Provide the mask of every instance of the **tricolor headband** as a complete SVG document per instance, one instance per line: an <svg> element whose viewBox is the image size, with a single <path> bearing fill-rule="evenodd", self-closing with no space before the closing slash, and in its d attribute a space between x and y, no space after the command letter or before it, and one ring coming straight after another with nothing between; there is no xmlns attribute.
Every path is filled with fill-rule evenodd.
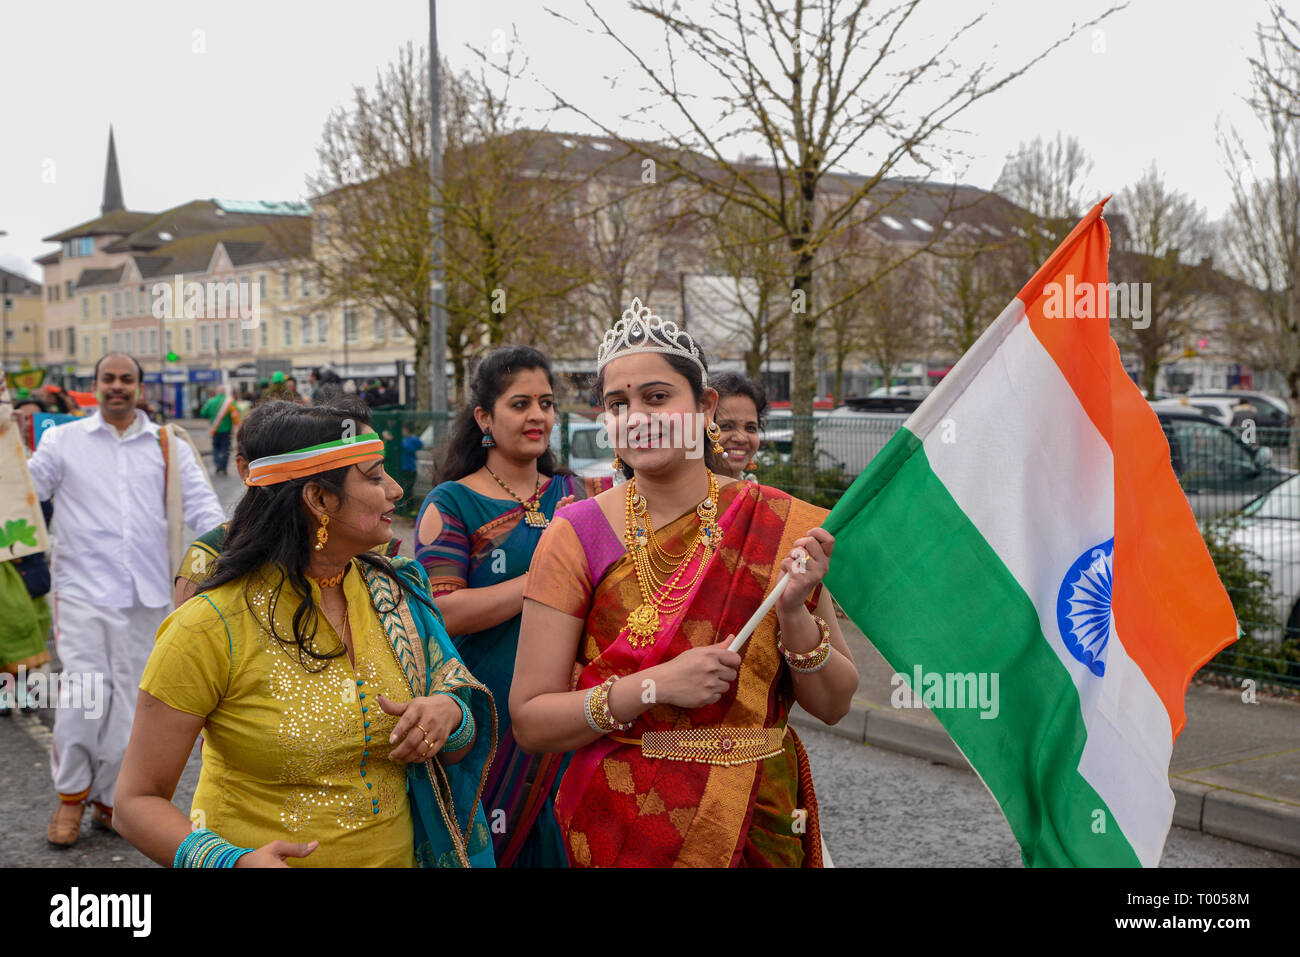
<svg viewBox="0 0 1300 957"><path fill-rule="evenodd" d="M383 459L384 442L377 438L356 439L356 438L338 440L287 453L263 457L250 463L246 486L263 486L276 484L346 466Z"/></svg>

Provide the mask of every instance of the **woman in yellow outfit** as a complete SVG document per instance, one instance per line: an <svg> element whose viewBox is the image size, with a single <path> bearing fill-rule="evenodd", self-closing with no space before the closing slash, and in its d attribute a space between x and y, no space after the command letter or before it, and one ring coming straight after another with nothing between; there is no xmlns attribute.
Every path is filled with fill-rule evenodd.
<svg viewBox="0 0 1300 957"><path fill-rule="evenodd" d="M141 683L137 716L118 785L115 825L124 836L157 862L177 866L492 866L492 849L479 798L497 737L492 697L455 656L418 564L368 552L388 539L393 508L403 492L383 470L381 440L351 433L346 411L318 407L294 410L248 440L249 488L236 509L216 569L199 594L164 621ZM203 766L189 819L169 802L198 733L204 734Z"/></svg>

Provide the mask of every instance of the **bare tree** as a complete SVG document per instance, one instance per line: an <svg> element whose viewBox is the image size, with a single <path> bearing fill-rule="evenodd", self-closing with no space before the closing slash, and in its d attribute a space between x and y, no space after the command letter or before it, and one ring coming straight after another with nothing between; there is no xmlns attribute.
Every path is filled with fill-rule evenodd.
<svg viewBox="0 0 1300 957"><path fill-rule="evenodd" d="M439 191L431 190L427 172L429 144L426 54L408 44L369 91L357 87L350 107L337 109L327 121L318 150L319 172L309 180L320 213L313 257L330 301L365 303L386 311L415 341L419 405L428 408L429 210L436 203L443 213L448 355L453 365L457 394L462 394L471 355L510 338L522 342L542 342L565 311L566 295L588 283L576 221L583 178L567 169L568 152L554 136L521 128L509 104L510 82L522 68L493 69L505 80L499 91L480 75L443 68L444 164Z"/></svg>
<svg viewBox="0 0 1300 957"><path fill-rule="evenodd" d="M1231 266L1249 296L1264 354L1273 358L1269 366L1285 379L1293 416L1300 412L1300 96L1300 26L1275 2L1270 4L1271 21L1257 27L1258 53L1252 60L1252 92L1249 102L1265 133L1265 153L1256 157L1236 130L1228 130L1220 137L1233 194L1225 228L1224 243ZM1298 453L1293 443L1293 461Z"/></svg>
<svg viewBox="0 0 1300 957"><path fill-rule="evenodd" d="M599 336L620 315L633 296L645 303L655 302L655 291L678 286L678 267L694 217L679 196L666 192L657 184L643 183L638 176L628 178L625 155L591 172L583 220L592 323L580 348L589 352L593 334ZM639 163L633 167L639 175Z"/></svg>
<svg viewBox="0 0 1300 957"><path fill-rule="evenodd" d="M933 249L934 261L928 273L930 301L937 315L936 346L954 360L964 354L1014 297L1027 274L1023 270L1024 252L1008 241L990 241L968 231L960 231Z"/></svg>
<svg viewBox="0 0 1300 957"><path fill-rule="evenodd" d="M408 44L378 77L372 91L356 86L350 107L336 109L326 121L317 151L319 171L307 180L317 210L312 260L331 303L348 302L367 304L389 315L414 340L418 403L429 408L429 309L430 245L428 241L430 190L428 175L429 114L424 55Z"/></svg>
<svg viewBox="0 0 1300 957"><path fill-rule="evenodd" d="M673 0L641 0L632 6L663 30L663 60L653 64L632 42L619 36L588 0L585 5L599 32L615 41L644 78L653 104L632 113L652 120L660 146L631 140L557 93L557 107L575 111L675 176L746 207L768 222L788 246L792 327L792 403L796 418L794 457L796 468L810 470L813 463L812 407L816 392L817 326L826 306L814 300L813 275L820 248L849 222L879 215L879 207L866 202L883 180L908 168L935 169L940 133L972 105L998 91L1059 45L1101 18L1073 28L1066 37L999 76L985 62L965 70L953 63L953 48L983 18L977 17L955 27L946 38L929 44L910 34L921 27L921 0L905 0L887 8L867 0L714 0L705 11L687 13ZM737 162L726 155L734 143L761 143L765 165ZM870 155L874 170L850 182L836 172L860 155ZM701 75L716 77L723 89L715 96L700 97L693 83ZM660 122L660 105L674 118Z"/></svg>
<svg viewBox="0 0 1300 957"><path fill-rule="evenodd" d="M1075 137L1063 138L1059 131L1054 140L1046 142L1040 137L1021 145L1008 159L994 187L995 192L1011 202L1015 208L1010 224L1019 238L1018 251L1024 258L1017 264L1027 279L1066 237L1084 213L1099 198L1092 195L1087 182L1093 162Z"/></svg>
<svg viewBox="0 0 1300 957"><path fill-rule="evenodd" d="M877 277L862 298L860 331L857 335L863 352L881 371L883 386L890 387L894 375L904 362L924 356L928 351L931 330L929 302L926 294L927 282L923 274L924 267L921 261L909 261L893 269L885 269L878 263L865 266L863 272Z"/></svg>
<svg viewBox="0 0 1300 957"><path fill-rule="evenodd" d="M791 313L788 292L788 247L781 235L775 232L770 221L747 207L727 200L719 202L701 198L713 208L705 220L711 240L708 251L709 271L720 279L715 287L718 304L716 323L721 331L742 344L747 377L757 380L763 367L775 351L787 346Z"/></svg>
<svg viewBox="0 0 1300 957"><path fill-rule="evenodd" d="M1180 354L1183 341L1195 324L1199 305L1215 294L1210 270L1202 258L1209 249L1209 230L1204 213L1190 197L1169 188L1154 163L1135 184L1124 189L1116 198L1116 219L1112 227L1111 279L1121 283L1138 284L1144 307L1142 316L1136 314L1129 289L1120 301L1130 306L1126 314L1111 317L1116 340L1137 354L1140 364L1140 385L1148 397L1154 397L1156 379L1162 365Z"/></svg>

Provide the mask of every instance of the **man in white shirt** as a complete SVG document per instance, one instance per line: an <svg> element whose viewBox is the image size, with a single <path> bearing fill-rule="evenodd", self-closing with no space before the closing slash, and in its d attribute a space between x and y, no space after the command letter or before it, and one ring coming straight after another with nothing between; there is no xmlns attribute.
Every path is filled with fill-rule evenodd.
<svg viewBox="0 0 1300 957"><path fill-rule="evenodd" d="M86 802L95 804L91 825L111 828L113 792L132 724L140 679L159 626L171 609L172 570L168 562L165 469L179 470L185 524L205 531L225 521L223 511L192 449L184 442L170 442L169 464L165 465L157 426L136 408L142 376L137 360L117 352L102 357L95 367L97 413L45 432L28 465L39 500L53 497L55 545L52 566L55 640L64 675L74 681L104 683L100 695L80 695L84 701L99 700L95 709L74 707L69 681L62 682L60 708L56 710L51 768L60 802L47 831L48 841L66 848L76 842Z"/></svg>

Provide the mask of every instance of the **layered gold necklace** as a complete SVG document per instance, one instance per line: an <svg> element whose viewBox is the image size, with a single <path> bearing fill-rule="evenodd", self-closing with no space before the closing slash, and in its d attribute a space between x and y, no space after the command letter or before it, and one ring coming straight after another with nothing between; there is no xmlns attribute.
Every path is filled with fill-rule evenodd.
<svg viewBox="0 0 1300 957"><path fill-rule="evenodd" d="M635 476L627 482L625 545L634 558L635 571L643 602L628 616L629 642L635 649L652 645L660 625L660 614L673 615L683 607L700 578L721 538L717 518L718 485L714 474L709 472L709 497L697 506L696 513L700 524L697 532L682 552L671 552L660 545L648 515L648 507L645 498L637 493ZM696 552L703 550L694 574L688 582L681 581Z"/></svg>
<svg viewBox="0 0 1300 957"><path fill-rule="evenodd" d="M535 490L531 497L525 501L489 467L485 463L484 467L503 489L523 507L525 511L524 519L530 527L539 528L547 528L549 523L544 513L541 512L538 497L541 485L541 473L538 471Z"/></svg>

